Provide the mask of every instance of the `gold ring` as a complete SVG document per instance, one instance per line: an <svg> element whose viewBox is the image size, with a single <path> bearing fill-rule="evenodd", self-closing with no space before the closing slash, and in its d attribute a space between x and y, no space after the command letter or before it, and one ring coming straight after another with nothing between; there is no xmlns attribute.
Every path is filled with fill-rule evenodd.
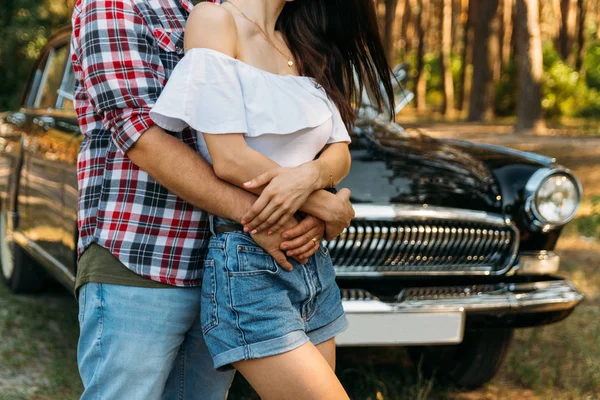
<svg viewBox="0 0 600 400"><path fill-rule="evenodd" d="M314 237L311 239L315 245L318 245L318 239L315 237Z"/></svg>

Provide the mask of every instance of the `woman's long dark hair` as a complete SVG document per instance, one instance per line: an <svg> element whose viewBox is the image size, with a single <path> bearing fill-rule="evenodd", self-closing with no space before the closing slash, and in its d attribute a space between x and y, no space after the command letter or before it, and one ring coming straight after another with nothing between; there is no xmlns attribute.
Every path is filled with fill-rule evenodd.
<svg viewBox="0 0 600 400"><path fill-rule="evenodd" d="M296 61L300 74L314 78L326 91L328 95L337 106L347 127L351 128L355 121L356 109L360 104L362 91L364 87L381 110L387 101L391 107L393 119L394 97L390 67L387 62L379 30L374 0L297 0L286 4L277 23L277 29L281 31L287 40ZM382 81L385 94L379 88Z"/></svg>

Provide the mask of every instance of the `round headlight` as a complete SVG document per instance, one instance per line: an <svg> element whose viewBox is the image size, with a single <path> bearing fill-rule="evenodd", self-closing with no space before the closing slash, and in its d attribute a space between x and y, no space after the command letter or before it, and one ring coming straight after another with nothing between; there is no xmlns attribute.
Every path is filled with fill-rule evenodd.
<svg viewBox="0 0 600 400"><path fill-rule="evenodd" d="M575 182L566 175L552 175L545 180L535 194L535 207L542 218L552 224L560 225L569 221L579 206L579 191Z"/></svg>
<svg viewBox="0 0 600 400"><path fill-rule="evenodd" d="M572 176L562 173L557 173L548 176L544 179L536 191L533 197L534 208L542 222L553 225L563 225L572 219L579 206L581 195L578 182Z"/></svg>

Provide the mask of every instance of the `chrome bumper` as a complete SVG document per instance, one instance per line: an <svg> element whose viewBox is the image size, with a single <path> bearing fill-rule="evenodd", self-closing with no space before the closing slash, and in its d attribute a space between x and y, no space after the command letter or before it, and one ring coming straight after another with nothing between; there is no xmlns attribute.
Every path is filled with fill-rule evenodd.
<svg viewBox="0 0 600 400"><path fill-rule="evenodd" d="M570 281L543 281L545 282L505 284L501 290L449 292L439 291L431 293L425 289L422 296L417 289L410 297L393 302L384 302L364 292L345 290L346 296L343 302L350 327L336 338L338 346L452 344L461 342L463 337L465 321L470 314L506 315L524 313L558 312L572 309L583 300L584 296Z"/></svg>

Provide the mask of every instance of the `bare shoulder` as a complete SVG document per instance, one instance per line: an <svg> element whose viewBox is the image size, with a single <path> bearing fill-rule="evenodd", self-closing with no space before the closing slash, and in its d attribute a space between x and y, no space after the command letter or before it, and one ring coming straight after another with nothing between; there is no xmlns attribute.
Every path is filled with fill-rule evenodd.
<svg viewBox="0 0 600 400"><path fill-rule="evenodd" d="M235 58L237 46L237 30L235 20L232 14L226 9L219 5L208 2L202 2L194 7L187 21L185 31L185 42L184 46L186 51L192 48L207 48L221 52Z"/></svg>

